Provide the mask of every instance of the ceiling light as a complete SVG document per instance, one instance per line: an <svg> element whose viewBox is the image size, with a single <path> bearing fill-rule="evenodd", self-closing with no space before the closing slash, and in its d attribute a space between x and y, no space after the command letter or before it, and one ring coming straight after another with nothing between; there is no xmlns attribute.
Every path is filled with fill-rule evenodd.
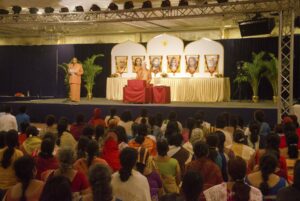
<svg viewBox="0 0 300 201"><path fill-rule="evenodd" d="M125 10L129 9L133 9L134 8L133 1L126 1L124 4L124 9L127 9Z"/></svg>
<svg viewBox="0 0 300 201"><path fill-rule="evenodd" d="M44 8L45 13L49 14L47 13L53 13L54 12L54 8L50 7L45 7L47 8Z"/></svg>
<svg viewBox="0 0 300 201"><path fill-rule="evenodd" d="M94 4L93 4L90 9L90 11L101 11L101 9L98 5Z"/></svg>
<svg viewBox="0 0 300 201"><path fill-rule="evenodd" d="M152 8L152 2L149 0L145 1L144 0L142 7L144 9L148 8Z"/></svg>
<svg viewBox="0 0 300 201"><path fill-rule="evenodd" d="M112 2L112 3L109 4L108 9L113 10L118 10L118 5Z"/></svg>
<svg viewBox="0 0 300 201"><path fill-rule="evenodd" d="M84 12L84 10L82 6L76 6L75 9L76 12Z"/></svg>
<svg viewBox="0 0 300 201"><path fill-rule="evenodd" d="M163 0L161 4L162 9L163 8L170 7L171 5L171 4L170 0Z"/></svg>

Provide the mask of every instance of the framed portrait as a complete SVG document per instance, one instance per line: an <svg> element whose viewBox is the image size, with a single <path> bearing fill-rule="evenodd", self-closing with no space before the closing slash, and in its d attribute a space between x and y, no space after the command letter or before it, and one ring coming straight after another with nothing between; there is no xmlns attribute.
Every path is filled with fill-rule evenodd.
<svg viewBox="0 0 300 201"><path fill-rule="evenodd" d="M151 73L152 71L155 75L156 74L162 71L162 58L164 57L160 56L150 56L149 58L150 64Z"/></svg>
<svg viewBox="0 0 300 201"><path fill-rule="evenodd" d="M128 56L115 56L116 74L117 73L118 73L122 75L123 73L127 73L128 71L127 62L128 64Z"/></svg>
<svg viewBox="0 0 300 201"><path fill-rule="evenodd" d="M145 56L132 56L132 70L135 74L142 66L142 64L145 59Z"/></svg>
<svg viewBox="0 0 300 201"><path fill-rule="evenodd" d="M200 56L198 55L187 55L185 56L186 60L186 72L191 74L193 76L194 73L199 72L199 64Z"/></svg>
<svg viewBox="0 0 300 201"><path fill-rule="evenodd" d="M172 73L174 74L180 72L180 62L181 56L179 55L171 55L167 56L168 65L168 69L167 71L168 73Z"/></svg>
<svg viewBox="0 0 300 201"><path fill-rule="evenodd" d="M205 72L209 72L211 75L212 77L213 73L214 73L218 71L219 57L221 56L217 54L213 55L213 54L211 55L204 55L205 61Z"/></svg>

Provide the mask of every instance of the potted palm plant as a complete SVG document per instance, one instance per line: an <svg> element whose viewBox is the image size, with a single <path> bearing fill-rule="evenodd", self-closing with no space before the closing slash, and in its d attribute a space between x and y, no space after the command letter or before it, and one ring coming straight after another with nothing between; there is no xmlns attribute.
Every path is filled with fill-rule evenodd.
<svg viewBox="0 0 300 201"><path fill-rule="evenodd" d="M92 99L93 95L93 88L95 84L95 80L94 80L97 75L102 72L102 68L101 66L94 63L97 58L104 56L101 54L96 54L98 55L93 55L85 60L83 63L83 67L84 73L82 76L83 80L85 84L84 85L87 91L87 97L88 99Z"/></svg>
<svg viewBox="0 0 300 201"><path fill-rule="evenodd" d="M271 53L267 54L270 56L270 60L266 60L264 65L265 67L265 71L263 74L263 76L267 78L267 79L270 83L272 87L273 93L273 102L276 103L277 103L278 99L278 59L274 56L275 55Z"/></svg>
<svg viewBox="0 0 300 201"><path fill-rule="evenodd" d="M65 86L67 90L67 95L68 99L70 96L70 92L69 79L68 64L66 63L61 64L57 65L63 70L65 74L64 81Z"/></svg>
<svg viewBox="0 0 300 201"><path fill-rule="evenodd" d="M240 82L248 82L251 86L253 94L252 99L252 101L256 103L257 102L259 101L258 93L258 89L260 81L262 77L262 72L264 68L265 63L263 59L265 52L261 51L263 52L255 53L253 51L252 56L252 62L242 62L242 69L244 73L244 74L240 75L244 77L239 77L239 74L236 78L235 81Z"/></svg>

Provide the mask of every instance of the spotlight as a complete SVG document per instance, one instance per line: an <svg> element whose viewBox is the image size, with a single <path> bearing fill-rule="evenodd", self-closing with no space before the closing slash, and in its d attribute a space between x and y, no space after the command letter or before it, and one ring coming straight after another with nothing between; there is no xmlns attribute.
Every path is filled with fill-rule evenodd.
<svg viewBox="0 0 300 201"><path fill-rule="evenodd" d="M142 7L144 9L148 8L152 8L152 2L149 0L145 1L144 0Z"/></svg>
<svg viewBox="0 0 300 201"><path fill-rule="evenodd" d="M20 6L13 6L12 9L14 14L20 14L20 13L22 9Z"/></svg>
<svg viewBox="0 0 300 201"><path fill-rule="evenodd" d="M62 7L60 10L61 13L65 13L69 12L69 9L66 7Z"/></svg>
<svg viewBox="0 0 300 201"><path fill-rule="evenodd" d="M45 7L44 9L45 13L50 14L48 13L53 13L54 12L54 8L50 7Z"/></svg>
<svg viewBox="0 0 300 201"><path fill-rule="evenodd" d="M188 1L186 0L180 0L180 1L178 5L179 6L188 6Z"/></svg>
<svg viewBox="0 0 300 201"><path fill-rule="evenodd" d="M109 4L108 9L113 10L118 10L118 5L112 2L112 3Z"/></svg>
<svg viewBox="0 0 300 201"><path fill-rule="evenodd" d="M76 6L75 9L76 12L84 12L84 10L82 6Z"/></svg>
<svg viewBox="0 0 300 201"><path fill-rule="evenodd" d="M275 26L275 19L273 18L253 18L253 19L245 21L239 22L239 26L240 32L242 37L247 36L259 35L264 34L270 34L274 28Z"/></svg>
<svg viewBox="0 0 300 201"><path fill-rule="evenodd" d="M171 5L170 0L163 0L161 4L161 6L162 8L171 7Z"/></svg>
<svg viewBox="0 0 300 201"><path fill-rule="evenodd" d="M37 13L39 9L34 7L33 7L29 8L30 15L31 14L37 14Z"/></svg>
<svg viewBox="0 0 300 201"><path fill-rule="evenodd" d="M90 9L90 11L101 11L101 9L98 5L94 4L93 4Z"/></svg>
<svg viewBox="0 0 300 201"><path fill-rule="evenodd" d="M9 11L4 9L0 9L0 15L4 15L9 14Z"/></svg>
<svg viewBox="0 0 300 201"><path fill-rule="evenodd" d="M126 1L124 4L124 9L128 10L129 9L133 9L134 8L133 1Z"/></svg>

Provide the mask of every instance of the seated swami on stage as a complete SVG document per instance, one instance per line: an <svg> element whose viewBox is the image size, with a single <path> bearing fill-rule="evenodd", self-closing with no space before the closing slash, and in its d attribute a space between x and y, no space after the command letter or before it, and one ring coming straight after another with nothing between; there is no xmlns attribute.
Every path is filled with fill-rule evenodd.
<svg viewBox="0 0 300 201"><path fill-rule="evenodd" d="M143 68L141 68L137 71L137 75L136 79L139 80L144 80L148 83L146 84L150 84L152 78L151 73L151 71L147 69L146 64L147 63L143 62L142 67Z"/></svg>

